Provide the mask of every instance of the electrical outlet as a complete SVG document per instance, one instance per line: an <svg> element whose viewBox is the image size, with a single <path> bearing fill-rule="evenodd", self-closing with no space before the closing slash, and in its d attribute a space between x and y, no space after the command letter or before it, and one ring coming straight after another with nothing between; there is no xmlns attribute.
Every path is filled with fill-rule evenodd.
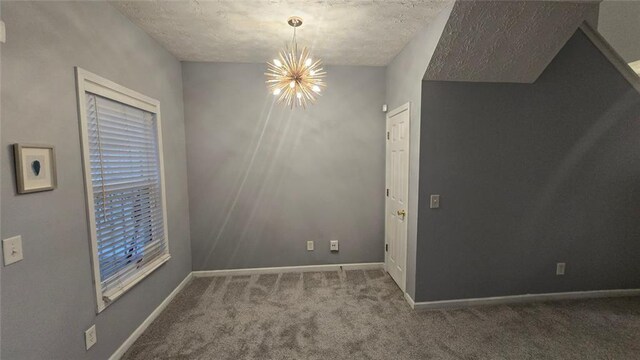
<svg viewBox="0 0 640 360"><path fill-rule="evenodd" d="M331 240L330 243L330 251L336 252L339 251L339 247L338 240Z"/></svg>
<svg viewBox="0 0 640 360"><path fill-rule="evenodd" d="M314 249L314 241L307 241L307 250L309 251L313 251Z"/></svg>
<svg viewBox="0 0 640 360"><path fill-rule="evenodd" d="M566 264L567 263L557 263L556 270L556 275L563 275L565 274Z"/></svg>
<svg viewBox="0 0 640 360"><path fill-rule="evenodd" d="M86 349L89 350L92 346L96 344L97 340L96 328L94 323L90 328L85 331L85 339Z"/></svg>

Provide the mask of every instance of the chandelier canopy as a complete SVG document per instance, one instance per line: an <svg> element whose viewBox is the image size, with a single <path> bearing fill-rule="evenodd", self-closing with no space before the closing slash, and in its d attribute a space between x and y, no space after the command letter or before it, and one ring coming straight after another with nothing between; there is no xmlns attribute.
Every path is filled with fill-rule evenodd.
<svg viewBox="0 0 640 360"><path fill-rule="evenodd" d="M298 17L292 17L288 19L288 24L294 28L292 43L281 50L278 57L271 62L267 63L268 68L265 74L268 77L266 82L270 92L278 98L278 102L284 103L291 108L298 107L306 108L308 103L315 103L317 98L326 86L324 79L326 73L322 68L322 63L320 59L313 60L307 47L303 47L299 52L296 40L296 28L302 25L302 19Z"/></svg>

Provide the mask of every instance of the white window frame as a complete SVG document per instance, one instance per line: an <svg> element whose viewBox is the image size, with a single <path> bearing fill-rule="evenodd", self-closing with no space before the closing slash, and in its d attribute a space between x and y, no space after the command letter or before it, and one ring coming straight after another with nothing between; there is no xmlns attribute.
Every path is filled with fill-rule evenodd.
<svg viewBox="0 0 640 360"><path fill-rule="evenodd" d="M80 126L83 168L87 209L87 215L89 226L91 249L91 258L93 277L98 313L102 311L110 304L129 290L170 259L168 237L167 212L163 150L161 117L159 101L122 86L76 66L77 97ZM155 260L141 267L133 278L127 282L117 292L109 294L108 298L102 292L98 252L95 214L91 174L89 141L86 102L86 93L94 94L155 114L156 123L160 178L161 198L163 217L165 253Z"/></svg>

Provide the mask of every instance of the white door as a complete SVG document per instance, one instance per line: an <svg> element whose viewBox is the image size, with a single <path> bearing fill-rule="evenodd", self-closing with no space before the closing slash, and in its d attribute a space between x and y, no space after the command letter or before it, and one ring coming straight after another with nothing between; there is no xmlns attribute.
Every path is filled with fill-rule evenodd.
<svg viewBox="0 0 640 360"><path fill-rule="evenodd" d="M387 127L386 154L386 192L385 237L386 241L385 248L385 264L386 270L404 292L405 288L406 277L407 221L407 209L409 166L409 134L410 112L409 102L408 103L388 113L386 123Z"/></svg>

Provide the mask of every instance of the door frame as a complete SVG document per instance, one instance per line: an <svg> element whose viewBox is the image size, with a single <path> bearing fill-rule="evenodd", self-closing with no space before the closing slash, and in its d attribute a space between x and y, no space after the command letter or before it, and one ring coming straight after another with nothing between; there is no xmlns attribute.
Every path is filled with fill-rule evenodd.
<svg viewBox="0 0 640 360"><path fill-rule="evenodd" d="M408 125L409 129L407 133L407 154L408 158L407 165L407 192L406 190L407 208L409 200L408 198L411 162L410 148L411 144L411 133L410 129L411 121L411 115L410 102L406 102L406 103L390 111L386 114L385 135L385 195L384 234L385 243L384 254L384 266L385 272L388 272L388 253L387 248L388 240L387 217L389 209L389 198L387 195L387 189L389 189L390 168L389 167L389 148L388 135L390 132L389 119L405 111L408 113ZM404 268L402 274L401 286L400 287L404 294L406 291L406 284L407 260L408 236L405 237L405 246L403 247L404 253L400 255L404 258ZM409 220L408 213L406 217L407 229L407 235L408 235Z"/></svg>

